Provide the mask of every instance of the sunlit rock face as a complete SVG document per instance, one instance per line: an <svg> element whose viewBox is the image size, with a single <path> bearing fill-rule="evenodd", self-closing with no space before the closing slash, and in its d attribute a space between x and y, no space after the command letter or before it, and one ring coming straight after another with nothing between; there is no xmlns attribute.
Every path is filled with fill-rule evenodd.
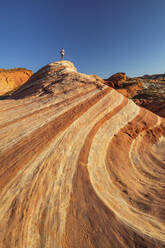
<svg viewBox="0 0 165 248"><path fill-rule="evenodd" d="M22 85L29 79L32 74L32 72L33 71L22 68L17 68L19 69L10 69L8 70L0 69L0 96L11 92L12 91L13 91Z"/></svg>
<svg viewBox="0 0 165 248"><path fill-rule="evenodd" d="M137 105L120 94L116 90L104 85L99 77L78 73L72 63L67 60L48 64L32 76L30 80L9 98L0 102L0 232L0 247L7 248L57 248L97 247L102 248L133 248L137 247L160 248L165 248L165 120Z"/></svg>

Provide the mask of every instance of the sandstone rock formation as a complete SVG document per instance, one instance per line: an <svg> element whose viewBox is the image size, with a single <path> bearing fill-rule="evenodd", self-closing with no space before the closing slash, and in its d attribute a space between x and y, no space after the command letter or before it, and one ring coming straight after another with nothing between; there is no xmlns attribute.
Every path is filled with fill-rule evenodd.
<svg viewBox="0 0 165 248"><path fill-rule="evenodd" d="M151 112L137 106L133 101L129 100L115 90L103 84L99 77L85 75L77 72L72 63L67 61L62 61L49 64L40 70L10 98L0 101L0 217L0 247L7 248L61 248L86 248L90 247L97 248L139 248L143 247L152 248L165 248L165 119L159 117Z"/></svg>
<svg viewBox="0 0 165 248"><path fill-rule="evenodd" d="M125 81L126 81L127 78L125 73L121 72L119 72L115 74L110 77L106 80L107 85L110 85L108 86L116 88L118 87Z"/></svg>
<svg viewBox="0 0 165 248"><path fill-rule="evenodd" d="M142 77L128 78L125 73L117 73L113 75L108 79L104 80L104 84L105 84L117 90L118 92L131 99L137 104L148 109L162 117L165 117L165 81L164 82L162 78L163 78L164 74L158 74L152 75L150 76L146 75ZM123 76L124 74L123 79L122 78L122 74ZM152 79L155 78L157 79Z"/></svg>
<svg viewBox="0 0 165 248"><path fill-rule="evenodd" d="M0 96L12 91L19 87L27 81L32 74L32 72L33 71L22 68L14 69L8 70L0 69Z"/></svg>

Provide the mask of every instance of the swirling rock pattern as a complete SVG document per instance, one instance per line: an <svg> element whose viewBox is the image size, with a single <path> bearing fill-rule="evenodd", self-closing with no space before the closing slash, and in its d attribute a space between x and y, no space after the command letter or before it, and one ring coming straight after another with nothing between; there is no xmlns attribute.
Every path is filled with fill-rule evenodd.
<svg viewBox="0 0 165 248"><path fill-rule="evenodd" d="M71 248L83 247L113 248L136 247L161 248L165 246L165 120L150 112L138 106L111 88L103 84L101 79L96 76L89 76L79 73L70 61L61 61L47 65L33 75L29 81L24 85L9 99L0 101L0 227L0 247L5 248L50 248L54 247Z"/></svg>

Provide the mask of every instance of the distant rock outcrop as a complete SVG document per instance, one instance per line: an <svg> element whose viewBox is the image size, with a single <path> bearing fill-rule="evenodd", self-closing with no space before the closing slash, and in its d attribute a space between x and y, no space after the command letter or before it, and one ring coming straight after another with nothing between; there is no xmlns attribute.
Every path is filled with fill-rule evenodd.
<svg viewBox="0 0 165 248"><path fill-rule="evenodd" d="M126 76L126 73L120 72L113 75L107 79L104 80L104 83L109 86L112 87L117 90L117 91L125 96L130 98L136 95L139 90L143 89L142 84L139 79L132 79Z"/></svg>
<svg viewBox="0 0 165 248"><path fill-rule="evenodd" d="M105 85L99 77L79 73L70 61L60 61L47 65L36 73L8 99L0 101L0 238L0 247L5 248L118 248L161 248L165 247L165 120L145 109L138 106L132 101L120 94L116 90Z"/></svg>
<svg viewBox="0 0 165 248"><path fill-rule="evenodd" d="M22 68L19 68L15 69L11 69L7 70L3 69L0 69L0 96L10 92L16 89L26 82L32 74L32 72L33 71Z"/></svg>
<svg viewBox="0 0 165 248"><path fill-rule="evenodd" d="M105 84L117 90L118 92L131 99L137 104L144 107L161 116L161 117L165 117L165 110L164 106L165 102L165 87L164 74L146 75L142 77L138 77L132 78L127 77L125 73L116 73L109 78L105 80L104 81Z"/></svg>
<svg viewBox="0 0 165 248"><path fill-rule="evenodd" d="M153 80L165 80L165 74L163 73L164 74L159 74L147 75L147 74L143 76L139 77L139 78Z"/></svg>
<svg viewBox="0 0 165 248"><path fill-rule="evenodd" d="M111 87L115 87L115 88L120 86L123 82L124 80L125 82L127 78L125 73L121 72L119 72L115 74L110 77L106 80L106 84L110 86Z"/></svg>

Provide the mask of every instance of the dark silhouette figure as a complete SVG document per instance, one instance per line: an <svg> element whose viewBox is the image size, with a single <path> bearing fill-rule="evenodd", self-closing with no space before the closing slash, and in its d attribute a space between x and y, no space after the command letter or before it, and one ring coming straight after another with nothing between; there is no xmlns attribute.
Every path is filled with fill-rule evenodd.
<svg viewBox="0 0 165 248"><path fill-rule="evenodd" d="M63 47L61 50L61 60L65 60L64 59L65 52Z"/></svg>

